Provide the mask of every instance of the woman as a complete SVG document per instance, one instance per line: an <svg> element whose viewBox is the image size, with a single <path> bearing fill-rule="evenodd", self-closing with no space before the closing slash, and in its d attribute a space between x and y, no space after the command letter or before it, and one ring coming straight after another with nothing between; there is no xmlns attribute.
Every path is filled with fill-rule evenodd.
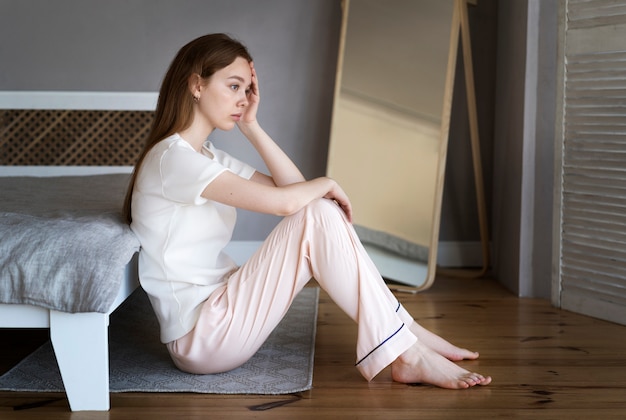
<svg viewBox="0 0 626 420"><path fill-rule="evenodd" d="M352 227L352 207L346 194L334 180L322 177L307 181L293 163L263 130L256 119L260 98L257 76L251 57L244 46L224 34L211 34L194 40L182 48L172 62L161 87L154 123L145 148L137 164L126 199L126 216L142 245L139 262L141 284L149 296L160 324L161 338L177 367L184 371L202 374L222 372L238 367L253 355L286 313L293 299L312 277L350 317L358 323L357 368L368 381L391 364L393 380L408 383L422 382L453 389L488 384L492 379L458 367L453 361L478 358L478 354L455 346L418 325L391 293L360 243ZM236 208L285 216L250 260L239 268L223 251L234 229ZM212 130L232 130L236 125L264 160L270 174L266 175L214 147L207 139Z"/></svg>

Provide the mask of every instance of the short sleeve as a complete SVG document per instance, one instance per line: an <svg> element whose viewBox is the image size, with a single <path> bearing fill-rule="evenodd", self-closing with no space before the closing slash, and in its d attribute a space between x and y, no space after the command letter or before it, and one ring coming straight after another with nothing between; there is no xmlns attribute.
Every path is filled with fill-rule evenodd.
<svg viewBox="0 0 626 420"><path fill-rule="evenodd" d="M208 184L224 171L229 170L224 166L201 154L190 148L178 146L174 144L166 150L161 157L160 168L162 182L163 194L166 198L177 202L198 205L205 203L207 200L200 196Z"/></svg>
<svg viewBox="0 0 626 420"><path fill-rule="evenodd" d="M205 146L212 158L202 153L198 153L189 146L181 142L173 142L161 156L160 167L160 172L164 197L177 202L198 205L204 204L207 200L201 196L205 188L220 174L228 170L238 175L249 179L254 172L254 168L234 158L226 153L213 148L209 143Z"/></svg>
<svg viewBox="0 0 626 420"><path fill-rule="evenodd" d="M205 144L205 148L208 152L214 156L215 160L236 174L244 178L249 179L251 178L255 171L255 168L237 159L225 152L221 150L215 148L208 140Z"/></svg>

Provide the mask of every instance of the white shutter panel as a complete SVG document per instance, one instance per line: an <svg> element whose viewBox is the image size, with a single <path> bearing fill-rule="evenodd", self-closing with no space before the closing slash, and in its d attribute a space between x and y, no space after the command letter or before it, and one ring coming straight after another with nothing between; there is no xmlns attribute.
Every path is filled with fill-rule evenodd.
<svg viewBox="0 0 626 420"><path fill-rule="evenodd" d="M555 287L553 291L554 302L565 309L620 323L626 324L626 2L603 0L570 0L562 3L562 23L560 43L562 79L557 142L561 148L557 156L557 219L555 235L557 251Z"/></svg>

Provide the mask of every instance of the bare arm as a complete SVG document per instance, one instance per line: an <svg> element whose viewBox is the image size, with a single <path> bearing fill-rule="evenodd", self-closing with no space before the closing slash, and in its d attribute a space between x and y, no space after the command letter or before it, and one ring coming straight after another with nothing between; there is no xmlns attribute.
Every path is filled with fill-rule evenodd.
<svg viewBox="0 0 626 420"><path fill-rule="evenodd" d="M341 207L350 222L352 221L352 209L351 204L346 194L336 182L330 178L322 177L307 181L293 183L283 186L275 186L268 182L270 178L258 173L253 176L252 180L247 180L229 171L225 171L210 183L201 194L205 198L220 202L224 204L252 211L282 216L289 215L295 213L312 201L318 198L325 198L333 200Z"/></svg>
<svg viewBox="0 0 626 420"><path fill-rule="evenodd" d="M291 184L305 181L305 178L293 162L264 130L260 127L258 123L254 122L244 127L240 125L240 129L257 151L263 160L269 171L272 179L276 186L285 186Z"/></svg>
<svg viewBox="0 0 626 420"><path fill-rule="evenodd" d="M257 113L260 101L260 96L258 78L253 63L250 63L251 73L251 85L247 94L248 104L238 124L239 129L253 146L262 158L268 169L275 185L282 186L305 181L305 178L296 166L292 161L266 132L262 129L257 120Z"/></svg>
<svg viewBox="0 0 626 420"><path fill-rule="evenodd" d="M270 176L256 172L249 181L228 171L224 172L211 182L202 193L202 197L235 207L258 212L283 216L295 213L312 201L319 198L325 198L333 200L342 208L349 221L352 221L352 207L347 195L335 181L326 177L322 177L307 181L293 162L261 127L256 118L260 97L256 72L251 62L251 84L247 94L248 104L238 124L240 130L255 148L265 163L270 172Z"/></svg>

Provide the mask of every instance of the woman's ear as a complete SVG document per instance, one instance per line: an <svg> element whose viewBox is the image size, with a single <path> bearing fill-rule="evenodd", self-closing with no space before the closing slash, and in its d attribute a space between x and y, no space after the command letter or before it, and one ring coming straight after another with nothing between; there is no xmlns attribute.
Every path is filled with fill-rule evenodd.
<svg viewBox="0 0 626 420"><path fill-rule="evenodd" d="M204 85L203 80L199 74L195 73L194 73L189 76L188 81L188 88L191 94L194 98L199 98L202 86Z"/></svg>

